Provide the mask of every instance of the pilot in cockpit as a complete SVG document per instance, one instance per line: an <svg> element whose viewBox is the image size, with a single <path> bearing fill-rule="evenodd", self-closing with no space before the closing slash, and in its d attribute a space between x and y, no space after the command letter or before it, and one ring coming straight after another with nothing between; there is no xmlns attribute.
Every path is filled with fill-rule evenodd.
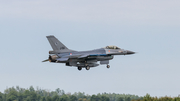
<svg viewBox="0 0 180 101"><path fill-rule="evenodd" d="M119 47L115 46L106 46L106 49L121 49Z"/></svg>

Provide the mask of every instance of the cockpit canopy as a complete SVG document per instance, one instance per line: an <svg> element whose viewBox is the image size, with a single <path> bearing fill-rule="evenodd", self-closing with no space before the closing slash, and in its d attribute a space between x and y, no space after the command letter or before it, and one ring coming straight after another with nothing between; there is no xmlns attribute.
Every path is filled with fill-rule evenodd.
<svg viewBox="0 0 180 101"><path fill-rule="evenodd" d="M115 46L106 46L106 49L121 49L119 47Z"/></svg>

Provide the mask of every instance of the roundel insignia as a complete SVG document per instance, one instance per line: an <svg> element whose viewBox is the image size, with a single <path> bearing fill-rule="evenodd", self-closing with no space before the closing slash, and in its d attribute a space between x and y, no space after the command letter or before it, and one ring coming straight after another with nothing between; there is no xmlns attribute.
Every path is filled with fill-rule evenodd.
<svg viewBox="0 0 180 101"><path fill-rule="evenodd" d="M72 53L69 54L72 55Z"/></svg>
<svg viewBox="0 0 180 101"><path fill-rule="evenodd" d="M107 51L110 52L110 50Z"/></svg>

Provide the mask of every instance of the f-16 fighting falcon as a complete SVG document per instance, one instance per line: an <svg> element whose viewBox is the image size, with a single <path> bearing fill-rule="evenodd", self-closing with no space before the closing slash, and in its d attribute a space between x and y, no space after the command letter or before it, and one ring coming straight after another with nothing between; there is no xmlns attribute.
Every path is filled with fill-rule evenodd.
<svg viewBox="0 0 180 101"><path fill-rule="evenodd" d="M116 46L107 46L104 48L97 49L88 51L76 51L69 49L63 44L55 37L52 35L50 36L46 36L53 50L54 51L49 51L49 55L50 54L48 59L41 62L45 62L48 61L54 63L65 63L67 67L68 66L72 66L77 67L78 70L82 70L82 68L86 68L86 70L88 70L92 67L95 67L100 65L96 62L100 61L100 64L106 64L108 69L109 67L110 69L109 60L113 60L114 55L126 55L135 54L135 52L127 50L122 49Z"/></svg>

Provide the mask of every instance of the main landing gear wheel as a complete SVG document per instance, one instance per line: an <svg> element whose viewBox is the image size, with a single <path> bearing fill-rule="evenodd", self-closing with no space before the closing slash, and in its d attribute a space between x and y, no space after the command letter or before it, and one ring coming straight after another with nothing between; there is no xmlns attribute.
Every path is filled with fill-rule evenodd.
<svg viewBox="0 0 180 101"><path fill-rule="evenodd" d="M86 70L89 70L91 68L88 66L87 65Z"/></svg>
<svg viewBox="0 0 180 101"><path fill-rule="evenodd" d="M82 71L82 67L78 67L79 72L81 69Z"/></svg>
<svg viewBox="0 0 180 101"><path fill-rule="evenodd" d="M110 68L110 65L107 65L107 68Z"/></svg>

